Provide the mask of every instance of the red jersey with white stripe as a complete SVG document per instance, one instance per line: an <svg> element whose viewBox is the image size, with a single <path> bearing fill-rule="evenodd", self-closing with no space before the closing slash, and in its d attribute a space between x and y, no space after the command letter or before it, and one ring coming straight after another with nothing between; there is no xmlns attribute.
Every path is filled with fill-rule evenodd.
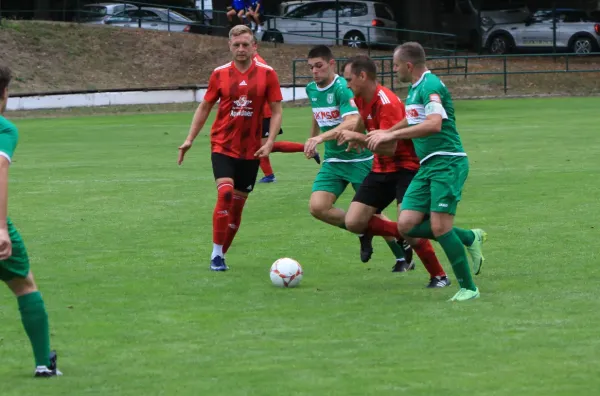
<svg viewBox="0 0 600 396"><path fill-rule="evenodd" d="M268 102L266 102L263 110L263 114L264 118L271 118L272 114L270 106ZM254 60L266 65L267 64L265 60L257 53L254 58Z"/></svg>
<svg viewBox="0 0 600 396"><path fill-rule="evenodd" d="M395 125L404 119L406 115L405 111L405 107L401 100L392 91L385 87L378 85L374 97L370 103L366 103L362 98L354 98L367 131L371 131L381 129L388 129ZM372 169L373 172L380 173L392 173L404 169L415 171L419 169L419 162L413 144L411 140L398 140L397 147L394 156L387 156L375 154Z"/></svg>
<svg viewBox="0 0 600 396"><path fill-rule="evenodd" d="M263 111L265 103L282 101L282 95L277 74L271 67L253 59L251 65L246 72L242 73L236 68L234 62L216 68L211 75L208 88L203 100L211 102L216 102L220 99L217 116L213 124L211 132L211 146L212 152L219 153L240 159L255 159L254 154L261 146Z"/></svg>

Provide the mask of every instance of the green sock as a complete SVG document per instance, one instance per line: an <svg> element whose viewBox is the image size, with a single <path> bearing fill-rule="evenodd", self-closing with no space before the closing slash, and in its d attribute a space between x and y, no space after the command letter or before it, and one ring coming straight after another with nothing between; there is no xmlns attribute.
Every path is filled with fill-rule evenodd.
<svg viewBox="0 0 600 396"><path fill-rule="evenodd" d="M425 220L425 221L416 226L407 233L407 235L416 238L422 238L436 240L431 229L431 224L430 220ZM454 227L453 229L462 243L466 246L470 246L474 243L475 235L471 230Z"/></svg>
<svg viewBox="0 0 600 396"><path fill-rule="evenodd" d="M50 341L48 317L40 291L35 292L20 296L17 298L22 321L23 325L32 345L36 366L50 366Z"/></svg>
<svg viewBox="0 0 600 396"><path fill-rule="evenodd" d="M455 227L453 229L456 234L463 244L463 245L467 246L471 246L473 243L475 239L475 235L473 231Z"/></svg>
<svg viewBox="0 0 600 396"><path fill-rule="evenodd" d="M459 283L461 288L465 288L470 290L475 291L476 287L473 281L468 262L464 246L454 230L452 230L447 233L437 238L437 240L442 247L452 265L453 271Z"/></svg>
<svg viewBox="0 0 600 396"><path fill-rule="evenodd" d="M398 261L400 259L405 259L405 255L404 250L402 246L397 240L392 240L394 241L386 241L390 249L393 253Z"/></svg>
<svg viewBox="0 0 600 396"><path fill-rule="evenodd" d="M431 223L429 219L419 224L409 231L407 235L414 238L423 238L428 239L435 240L431 227Z"/></svg>

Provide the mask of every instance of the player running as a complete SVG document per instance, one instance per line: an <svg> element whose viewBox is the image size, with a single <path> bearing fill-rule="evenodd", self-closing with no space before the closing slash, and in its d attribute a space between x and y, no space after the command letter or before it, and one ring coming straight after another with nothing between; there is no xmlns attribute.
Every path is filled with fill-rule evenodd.
<svg viewBox="0 0 600 396"><path fill-rule="evenodd" d="M281 128L282 112L282 96L277 74L271 67L254 59L256 46L252 32L246 25L237 25L229 31L229 44L233 57L233 61L215 69L210 77L208 89L194 116L189 133L185 141L179 148L178 164L183 162L184 156L203 127L213 106L220 99L217 115L211 129L211 156L213 172L217 187L217 200L213 215L213 249L210 267L212 271L225 271L229 269L225 262L225 256L239 228L245 203L256 182L260 158L268 156L272 149L277 134ZM261 145L263 111L265 102L269 104L271 112L269 137L265 143Z"/></svg>
<svg viewBox="0 0 600 396"><path fill-rule="evenodd" d="M51 377L63 375L57 368L57 357L56 352L50 350L50 337L48 316L42 296L38 289L31 271L27 250L21 237L15 226L7 216L9 167L18 142L18 132L16 127L3 116L8 100L8 88L11 78L11 72L7 67L0 65L0 279L7 284L16 297L23 325L32 346L36 367L34 377Z"/></svg>
<svg viewBox="0 0 600 396"><path fill-rule="evenodd" d="M314 81L307 85L306 92L312 107L313 115L311 136L305 144L304 152L309 159L315 156L317 144L325 143L325 150L323 164L314 181L310 201L310 212L316 218L326 223L346 229L344 222L345 213L342 209L334 207L336 201L350 183L356 192L371 168L373 155L368 149L359 153L347 151L347 145L338 145L336 140L338 131L354 128L360 116L353 99L353 95L344 78L335 74L335 60L329 47L321 45L311 49L308 55L308 64L312 72ZM385 238L388 245L396 257L399 271L405 271L414 267L412 260L412 250L408 245L404 253L404 247L394 238ZM373 253L371 236L359 235L361 246L361 261L367 262Z"/></svg>
<svg viewBox="0 0 600 396"><path fill-rule="evenodd" d="M304 152L304 144L295 142L283 141L276 141L273 146L272 152L291 153ZM258 183L272 183L276 181L276 178L270 162L269 156L260 158L260 167L264 175L264 177ZM269 104L265 103L263 114L264 117L262 127L262 143L264 145L269 135L270 126L271 110ZM257 53L254 59L260 63L267 64L263 58ZM313 159L320 165L320 157L317 152ZM279 135L283 134L283 130L280 128Z"/></svg>
<svg viewBox="0 0 600 396"><path fill-rule="evenodd" d="M407 42L398 47L394 54L394 68L402 82L411 83L406 103L407 118L388 129L369 132L367 142L369 148L374 149L387 142L412 139L421 166L417 174L410 184L404 197L396 231L403 235L419 238L436 239L442 247L452 265L453 269L461 288L450 301L464 301L481 297L472 277L464 246L470 254L474 273L479 275L483 263L482 246L487 237L486 233L480 229L469 230L453 227L454 217L469 170L469 162L456 127L453 102L449 91L439 78L426 68L426 58L424 48L417 42ZM378 224L373 227L381 230L390 226L377 219ZM373 233L377 235L390 235L386 233Z"/></svg>
<svg viewBox="0 0 600 396"><path fill-rule="evenodd" d="M419 169L419 162L412 143L409 139L389 144L381 144L374 153L373 168L363 181L352 202L345 217L345 223L348 230L358 234L365 233L371 218L380 213L396 199L399 206L409 184ZM343 67L344 78L355 96L355 101L361 116L353 130L340 131L337 140L339 144L353 143L363 148L367 147L365 130L370 131L390 128L405 118L405 106L394 93L377 82L377 69L375 64L367 55L360 55L349 59ZM433 247L427 239L406 238L423 263L430 275L429 288L439 288L449 286L450 282L437 258Z"/></svg>

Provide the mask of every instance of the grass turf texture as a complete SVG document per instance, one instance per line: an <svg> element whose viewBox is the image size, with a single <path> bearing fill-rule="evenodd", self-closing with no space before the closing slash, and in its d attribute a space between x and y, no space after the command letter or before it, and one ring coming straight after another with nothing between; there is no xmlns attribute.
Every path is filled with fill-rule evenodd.
<svg viewBox="0 0 600 396"><path fill-rule="evenodd" d="M391 274L392 257L382 239L375 239L375 254L367 266L359 262L357 237L311 218L306 208L317 166L299 154L273 154L271 158L279 182L257 186L247 204L241 228L227 259L232 271L223 274L208 271L215 195L206 134L200 135L182 167L176 166L177 148L186 135L192 113L17 120L22 136L11 172L9 212L26 241L50 317L53 347L59 350L59 367L66 376L53 380L33 381L33 358L19 319L16 302L7 289L0 296L0 393L4 396L28 394L193 395L433 395L583 395L598 387L598 329L597 268L597 201L600 185L595 182L598 166L597 113L599 98L456 102L458 124L472 166L456 223L464 227L484 227L490 234L483 273L476 280L483 298L462 304L445 302L459 289L454 277L450 289L426 290L427 275L421 264L409 274ZM298 289L277 289L270 284L268 270L273 261L287 255L302 262L306 274ZM305 141L310 109L285 109L283 140ZM434 244L447 271L452 270L438 244ZM338 205L346 209L353 194L347 192Z"/></svg>

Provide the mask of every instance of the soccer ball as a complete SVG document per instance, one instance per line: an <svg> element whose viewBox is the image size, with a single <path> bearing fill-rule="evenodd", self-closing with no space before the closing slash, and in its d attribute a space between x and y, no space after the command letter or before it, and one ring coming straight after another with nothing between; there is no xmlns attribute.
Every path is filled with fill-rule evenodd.
<svg viewBox="0 0 600 396"><path fill-rule="evenodd" d="M270 269L270 277L273 284L278 287L292 288L298 286L303 276L303 269L299 262L290 258L280 258L273 263Z"/></svg>

